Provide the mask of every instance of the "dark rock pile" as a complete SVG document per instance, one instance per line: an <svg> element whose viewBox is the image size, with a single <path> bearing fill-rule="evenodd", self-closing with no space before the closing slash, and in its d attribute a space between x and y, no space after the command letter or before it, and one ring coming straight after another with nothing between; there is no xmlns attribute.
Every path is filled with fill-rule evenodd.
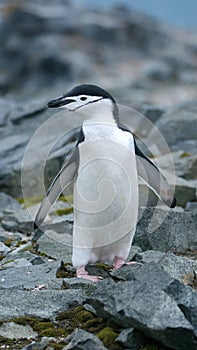
<svg viewBox="0 0 197 350"><path fill-rule="evenodd" d="M83 350L106 349L117 350L130 349L134 350L197 349L197 207L196 196L197 174L197 104L195 100L197 92L196 61L196 35L164 27L153 19L123 8L112 9L109 13L79 8L70 2L52 0L45 2L38 0L33 3L29 0L22 3L3 2L0 24L1 29L0 88L2 95L0 99L0 289L0 348L29 350L38 349L78 349ZM169 154L153 146L154 154L146 146L159 144L158 134L153 127L144 130L140 122L133 127L141 140L137 141L148 155L155 155L155 160L175 189L178 207L167 211L157 200L153 193L149 193L147 207L143 207L148 193L144 185L140 183L140 214L134 242L128 259L134 260L136 264L123 267L113 273L105 263L88 267L88 272L104 277L98 284L76 278L71 262L73 214L68 203L61 197L51 210L43 229L43 234L36 245L32 243L34 218L45 191L75 143L79 130L79 120L69 114L62 115L46 109L46 103L51 98L82 82L98 84L111 91L118 102L134 107L156 125L169 146L175 168L175 176L169 172ZM44 168L43 159L48 159Z"/></svg>

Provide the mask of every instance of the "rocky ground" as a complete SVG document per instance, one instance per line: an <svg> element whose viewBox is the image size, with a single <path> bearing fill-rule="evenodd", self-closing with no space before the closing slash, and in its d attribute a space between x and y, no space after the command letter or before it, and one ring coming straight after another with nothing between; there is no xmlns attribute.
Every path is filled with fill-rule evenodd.
<svg viewBox="0 0 197 350"><path fill-rule="evenodd" d="M29 0L19 5L14 2L2 2L1 26L0 87L0 191L0 349L74 349L130 349L134 350L197 349L197 207L196 196L197 174L197 114L196 35L167 27L148 17L120 8L106 13L85 11L62 1L36 1L32 4ZM137 112L131 116L122 116L123 120L132 125L138 137L138 142L147 154L153 157L175 189L177 200L177 208L168 210L159 203L153 193L149 193L145 209L147 189L140 183L140 217L129 260L134 259L138 264L123 267L112 273L109 267L103 263L88 267L89 272L103 276L103 280L96 284L75 277L75 272L71 264L73 214L69 204L62 196L52 209L43 228L44 233L36 245L32 244L33 230L33 219L44 194L43 177L46 189L77 140L79 120L67 116L64 134L61 115L53 119L54 111L47 111L46 101L80 82L96 83L110 90L119 103L128 105L146 116L145 125ZM159 129L171 150L163 149ZM33 143L29 143L36 130L39 130ZM174 177L170 160L171 153L175 170ZM47 153L47 160L44 171L42 165Z"/></svg>

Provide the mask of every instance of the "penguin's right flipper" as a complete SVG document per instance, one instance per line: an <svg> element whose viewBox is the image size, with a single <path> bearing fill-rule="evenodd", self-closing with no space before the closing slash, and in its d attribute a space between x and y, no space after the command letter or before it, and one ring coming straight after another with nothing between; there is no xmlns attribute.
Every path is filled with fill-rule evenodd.
<svg viewBox="0 0 197 350"><path fill-rule="evenodd" d="M173 208L176 206L176 199L172 190L172 186L168 183L166 179L162 174L154 163L142 153L135 141L136 162L138 175L148 187L152 189L155 193L168 207Z"/></svg>
<svg viewBox="0 0 197 350"><path fill-rule="evenodd" d="M79 161L79 154L78 147L76 146L73 151L70 157L64 164L52 183L48 190L47 195L41 204L35 219L34 226L35 233L33 238L33 242L36 242L38 239L43 233L43 232L40 228L40 226L44 220L50 209L53 204L57 199L63 191L74 179L77 173Z"/></svg>

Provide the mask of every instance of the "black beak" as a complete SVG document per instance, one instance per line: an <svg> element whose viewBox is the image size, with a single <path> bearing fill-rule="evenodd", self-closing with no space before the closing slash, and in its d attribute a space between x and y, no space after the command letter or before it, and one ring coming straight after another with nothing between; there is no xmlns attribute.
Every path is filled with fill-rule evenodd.
<svg viewBox="0 0 197 350"><path fill-rule="evenodd" d="M63 106L76 101L73 99L69 99L65 97L67 96L62 96L60 97L49 101L47 105L49 109L50 108L55 108Z"/></svg>

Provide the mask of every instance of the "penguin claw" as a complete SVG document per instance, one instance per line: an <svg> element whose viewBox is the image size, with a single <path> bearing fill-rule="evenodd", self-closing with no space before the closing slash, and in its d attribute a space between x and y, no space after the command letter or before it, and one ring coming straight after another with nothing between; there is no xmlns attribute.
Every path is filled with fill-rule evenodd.
<svg viewBox="0 0 197 350"><path fill-rule="evenodd" d="M125 265L129 266L130 265L138 264L139 265L143 265L142 263L134 261L125 262L122 258L115 257L115 259L113 265L112 271L114 271L121 267L121 266Z"/></svg>
<svg viewBox="0 0 197 350"><path fill-rule="evenodd" d="M87 271L86 272L85 267L82 266L82 267L76 269L76 272L77 278L81 278L94 282L99 282L97 281L104 279L100 276L89 275Z"/></svg>
<svg viewBox="0 0 197 350"><path fill-rule="evenodd" d="M130 262L126 262L124 263L128 266L133 264L134 266L134 264L137 265L135 264L140 265L144 265L142 263L135 261L128 261Z"/></svg>

